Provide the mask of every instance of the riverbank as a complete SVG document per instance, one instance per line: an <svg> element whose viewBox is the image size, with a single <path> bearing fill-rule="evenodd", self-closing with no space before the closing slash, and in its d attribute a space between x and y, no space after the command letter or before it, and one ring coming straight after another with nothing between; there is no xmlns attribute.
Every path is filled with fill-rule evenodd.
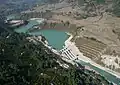
<svg viewBox="0 0 120 85"><path fill-rule="evenodd" d="M65 47L69 48L68 47L73 50L71 51L76 55L78 56L78 59L83 61L87 63L89 63L94 66L107 72L117 77L118 78L120 78L120 73L116 72L113 71L107 68L103 67L98 64L97 64L89 58L83 55L83 52L82 54L76 46L74 42L71 42L71 40L73 37L70 33L66 33L70 36L65 42Z"/></svg>

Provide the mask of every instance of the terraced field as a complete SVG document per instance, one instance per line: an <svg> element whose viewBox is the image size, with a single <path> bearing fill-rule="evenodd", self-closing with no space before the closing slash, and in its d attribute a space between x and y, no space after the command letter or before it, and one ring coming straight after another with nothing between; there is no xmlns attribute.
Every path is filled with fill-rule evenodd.
<svg viewBox="0 0 120 85"><path fill-rule="evenodd" d="M75 41L76 43L76 45L83 54L84 55L94 60L96 60L100 59L100 57L104 52L107 46L107 45L101 42L97 41L93 39L85 38L80 38Z"/></svg>

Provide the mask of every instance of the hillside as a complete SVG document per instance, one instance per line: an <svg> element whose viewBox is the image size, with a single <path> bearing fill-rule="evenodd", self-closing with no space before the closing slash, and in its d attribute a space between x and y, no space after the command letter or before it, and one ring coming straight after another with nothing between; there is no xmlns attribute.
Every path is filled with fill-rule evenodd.
<svg viewBox="0 0 120 85"><path fill-rule="evenodd" d="M65 62L66 61L61 60L60 56L57 55L53 53L40 42L36 41L37 43L37 44L30 42L25 38L30 37L32 37L26 34L22 34L14 33L10 34L7 32L5 32L0 34L0 71L0 82L1 80L0 84L3 85L22 85L48 85L52 84L57 85L104 85L109 85L109 83L103 77L96 73L91 71L85 70L83 66L79 65L81 66L77 67ZM67 68L64 68L66 67L67 65ZM87 71L88 73L85 72ZM64 65L65 67L63 67Z"/></svg>
<svg viewBox="0 0 120 85"><path fill-rule="evenodd" d="M87 57L104 67L108 68L117 72L120 72L120 62L116 62L116 60L119 61L120 59L120 34L119 30L120 17L119 19L120 14L119 9L120 5L120 1L118 0L61 0L57 3L52 3L41 5L38 6L33 8L33 10L27 10L20 14L22 20L23 19L27 19L37 17L43 18L47 19L47 23L44 24L46 25L41 27L44 28L48 28L61 29L70 33L74 36L73 41L82 53ZM109 56L109 58L108 58L104 56Z"/></svg>

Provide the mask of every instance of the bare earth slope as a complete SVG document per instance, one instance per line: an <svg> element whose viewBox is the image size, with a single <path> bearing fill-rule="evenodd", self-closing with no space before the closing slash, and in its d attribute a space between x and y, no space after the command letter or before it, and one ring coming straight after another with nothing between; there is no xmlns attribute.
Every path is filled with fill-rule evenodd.
<svg viewBox="0 0 120 85"><path fill-rule="evenodd" d="M43 12L47 10L50 10L52 13L52 17L47 20L47 22L52 23L60 23L69 22L70 24L74 24L78 27L82 25L84 30L77 30L77 36L75 33L76 27L74 27L71 29L66 28L68 32L72 33L74 37L74 39L73 39L76 44L76 45L83 54L88 57L95 61L97 63L101 65L116 71L119 72L120 72L120 40L118 39L118 35L113 32L114 29L120 29L120 18L113 16L110 13L106 12L103 13L102 17L98 14L97 16L85 18L86 11L85 11L81 9L86 8L83 6L79 7L73 3L68 3L65 1L62 2L54 4L51 4L39 6L35 8L34 9L32 12L36 12L42 11ZM32 11L26 11L26 13L28 13ZM104 11L104 7L103 10Z"/></svg>

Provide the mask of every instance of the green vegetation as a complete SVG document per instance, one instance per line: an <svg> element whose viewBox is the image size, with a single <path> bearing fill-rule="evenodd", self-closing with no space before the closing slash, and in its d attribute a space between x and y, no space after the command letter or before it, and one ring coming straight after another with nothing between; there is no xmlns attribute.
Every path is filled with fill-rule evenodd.
<svg viewBox="0 0 120 85"><path fill-rule="evenodd" d="M112 9L113 14L114 14L118 17L120 17L120 0L113 0L113 11Z"/></svg>
<svg viewBox="0 0 120 85"><path fill-rule="evenodd" d="M35 7L37 4L36 3L40 1L38 0L28 0L30 1L24 0L16 0L18 1L14 0L3 0L1 1L0 2L0 7L1 11L0 9L0 15L4 15L7 16L13 14L17 14L15 13L19 14L22 10L23 11L33 8L31 7ZM5 1L4 2L4 3L1 2ZM26 3L26 1L27 1L27 2Z"/></svg>
<svg viewBox="0 0 120 85"><path fill-rule="evenodd" d="M109 84L104 78L97 74L93 72L89 71L89 73L86 73L84 68L80 64L79 68L70 64L66 63L65 61L61 60L60 56L57 55L53 53L40 42L39 41L37 45L35 44L30 42L25 38L29 36L30 35L25 34L21 34L15 33L9 34L8 32L4 32L0 34L0 82L1 80L0 84L3 85L51 85L49 84L58 85L100 85L104 84L105 85L109 85ZM57 62L58 60L61 64L65 64L69 65L69 69L68 67L67 69L62 67ZM84 69L79 69L82 68Z"/></svg>

